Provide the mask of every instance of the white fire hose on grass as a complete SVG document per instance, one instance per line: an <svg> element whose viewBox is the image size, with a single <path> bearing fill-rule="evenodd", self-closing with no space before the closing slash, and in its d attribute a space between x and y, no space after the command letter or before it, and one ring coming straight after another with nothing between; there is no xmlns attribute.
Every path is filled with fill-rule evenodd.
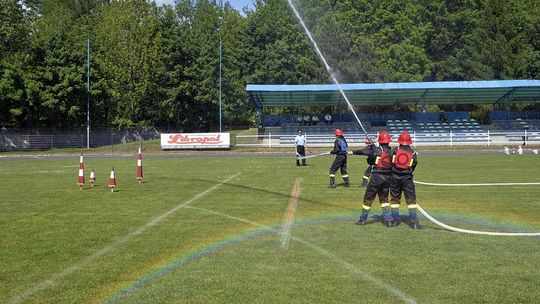
<svg viewBox="0 0 540 304"><path fill-rule="evenodd" d="M482 235L501 236L540 236L540 232L523 233L519 232L511 233L513 232L497 232L479 231L463 229L454 227L443 223L439 221L430 215L422 208L417 203L417 208L420 212L425 217L430 221L438 226L448 230L461 233ZM490 183L474 184L450 184L430 183L415 181L416 184L432 186L456 187L479 186L505 186L528 185L540 185L540 183L496 183L488 184Z"/></svg>

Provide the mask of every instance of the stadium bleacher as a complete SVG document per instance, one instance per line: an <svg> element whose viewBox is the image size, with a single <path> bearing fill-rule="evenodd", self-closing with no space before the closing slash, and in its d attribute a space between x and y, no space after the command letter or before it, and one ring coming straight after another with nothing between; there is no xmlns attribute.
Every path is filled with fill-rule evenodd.
<svg viewBox="0 0 540 304"><path fill-rule="evenodd" d="M507 134L505 136L508 141L523 142L536 141L540 141L540 133L538 130L538 126L540 126L540 119L525 119L517 118L510 120L493 120L491 125L493 130L504 132Z"/></svg>
<svg viewBox="0 0 540 304"><path fill-rule="evenodd" d="M481 142L492 142L490 133L495 134L499 130L507 134L498 134L510 142L524 142L535 141L540 142L540 119L520 119L493 121L491 125L485 129L475 120L462 113L458 115L446 114L453 119L441 122L435 119L436 115L425 115L437 113L422 113L422 116L418 115L419 120L410 115L408 119L389 119L380 121L380 117L374 116L375 121L362 120L364 127L374 141L378 131L387 130L393 138L397 138L403 129L410 132L418 143ZM337 121L332 125L321 124L313 125L299 125L295 122L282 122L278 127L272 127L272 133L278 135L280 144L294 144L294 139L298 130L302 130L308 137L310 144L328 145L334 141L334 130L339 127L345 132L347 140L352 143L362 143L366 140L364 133L357 121L348 121Z"/></svg>
<svg viewBox="0 0 540 304"><path fill-rule="evenodd" d="M364 122L366 130L375 141L378 130L387 130L393 138L397 138L403 130L407 130L415 137L415 141L420 143L429 142L489 142L489 135L476 120L468 118L457 118L447 122L433 121L412 121L405 119L389 119L385 122L385 126L379 126L373 127L371 122ZM334 139L333 134L335 128L341 128L345 133L348 140L352 143L363 143L365 140L365 135L357 122L340 122L330 126L325 125L305 126L300 126L295 123L283 123L279 130L281 144L293 144L297 131L302 130L308 137L310 143L322 144L327 143L332 143ZM540 141L540 132L538 135Z"/></svg>

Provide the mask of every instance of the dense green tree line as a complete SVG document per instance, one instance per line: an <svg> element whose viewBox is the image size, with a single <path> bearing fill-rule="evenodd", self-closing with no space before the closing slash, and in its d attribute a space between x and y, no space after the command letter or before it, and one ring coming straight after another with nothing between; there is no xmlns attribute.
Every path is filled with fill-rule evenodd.
<svg viewBox="0 0 540 304"><path fill-rule="evenodd" d="M287 0L254 0L255 9L242 12L235 11L226 0L222 8L216 0L177 0L174 6L157 6L154 2L142 0L0 0L0 125L7 127L44 128L75 128L86 126L87 100L89 96L91 118L93 127L159 126L188 131L209 131L218 129L218 113L220 40L222 45L222 113L225 126L254 124L254 110L245 91L246 83L277 84L328 83L329 78L306 36L288 7ZM538 79L540 75L540 2L520 0L293 0L341 82L422 81L514 79ZM87 43L90 42L90 91L88 96L86 77Z"/></svg>

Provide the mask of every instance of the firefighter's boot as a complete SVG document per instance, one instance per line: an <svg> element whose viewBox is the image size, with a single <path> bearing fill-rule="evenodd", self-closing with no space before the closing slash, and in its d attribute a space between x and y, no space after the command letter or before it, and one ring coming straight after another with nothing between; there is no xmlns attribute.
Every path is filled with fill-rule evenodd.
<svg viewBox="0 0 540 304"><path fill-rule="evenodd" d="M397 226L399 223L400 219L399 208L399 204L392 204L391 207L391 214L392 222L393 226Z"/></svg>
<svg viewBox="0 0 540 304"><path fill-rule="evenodd" d="M336 187L335 180L335 176L330 176L330 183L328 187L329 188L334 188Z"/></svg>
<svg viewBox="0 0 540 304"><path fill-rule="evenodd" d="M363 180L361 186L361 187L366 188L368 184L369 178L365 176L364 175Z"/></svg>
<svg viewBox="0 0 540 304"><path fill-rule="evenodd" d="M358 225L365 225L368 219L370 210L371 207L364 204L363 203L362 210L359 220L355 223Z"/></svg>
<svg viewBox="0 0 540 304"><path fill-rule="evenodd" d="M417 214L417 205L415 204L410 204L412 205L408 205L409 214L410 216L411 226L412 228L417 230L421 229L421 226L420 226Z"/></svg>
<svg viewBox="0 0 540 304"><path fill-rule="evenodd" d="M390 204L388 203L383 203L381 206L383 219L383 223L385 227L394 227L394 224L393 219L390 213Z"/></svg>
<svg viewBox="0 0 540 304"><path fill-rule="evenodd" d="M350 187L350 183L348 175L344 176L343 175L343 179L345 187Z"/></svg>

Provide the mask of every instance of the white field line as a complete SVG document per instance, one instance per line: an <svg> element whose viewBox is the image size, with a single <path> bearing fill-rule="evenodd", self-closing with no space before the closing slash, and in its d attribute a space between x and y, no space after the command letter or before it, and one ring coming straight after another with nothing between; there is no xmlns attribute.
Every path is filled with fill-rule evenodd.
<svg viewBox="0 0 540 304"><path fill-rule="evenodd" d="M62 170L40 170L36 171L32 171L35 173L45 174L52 173L65 173L68 171Z"/></svg>
<svg viewBox="0 0 540 304"><path fill-rule="evenodd" d="M431 183L418 181L414 181L415 184L431 186L455 187L460 187L481 186L513 186L534 185L540 185L540 182L534 182L512 183L474 183L464 184L442 183Z"/></svg>
<svg viewBox="0 0 540 304"><path fill-rule="evenodd" d="M285 216L282 228L281 237L281 247L287 251L290 239L290 233L294 224L294 219L300 194L300 186L302 181L301 177L296 177L292 188L288 207Z"/></svg>
<svg viewBox="0 0 540 304"><path fill-rule="evenodd" d="M360 276L363 280L371 283L393 295L406 303L413 304L417 302L412 297L393 286L375 277L370 274L359 269L354 265L340 258L334 254L310 242L298 237L291 236L291 239L300 243L320 254L327 257L330 260L343 267L352 273ZM235 220L266 229L272 232L280 234L282 232L269 226L264 225L245 219L219 212L207 209L190 206L183 207L186 208L203 211Z"/></svg>
<svg viewBox="0 0 540 304"><path fill-rule="evenodd" d="M540 232L534 233L517 233L497 232L493 232L479 231L463 229L450 226L441 222L434 218L430 215L417 204L417 209L429 220L435 224L443 228L447 229L451 231L469 234L487 235L496 236L540 236Z"/></svg>
<svg viewBox="0 0 540 304"><path fill-rule="evenodd" d="M231 176L200 193L196 195L192 198L185 202L176 206L168 211L158 216L149 222L140 227L135 231L109 244L93 254L55 274L54 274L47 279L39 283L28 289L11 299L9 303L21 303L33 294L56 284L67 276L80 269L105 254L113 251L120 245L124 243L133 237L139 235L160 222L181 208L185 207L202 197L206 195L240 174L240 172L238 172Z"/></svg>

